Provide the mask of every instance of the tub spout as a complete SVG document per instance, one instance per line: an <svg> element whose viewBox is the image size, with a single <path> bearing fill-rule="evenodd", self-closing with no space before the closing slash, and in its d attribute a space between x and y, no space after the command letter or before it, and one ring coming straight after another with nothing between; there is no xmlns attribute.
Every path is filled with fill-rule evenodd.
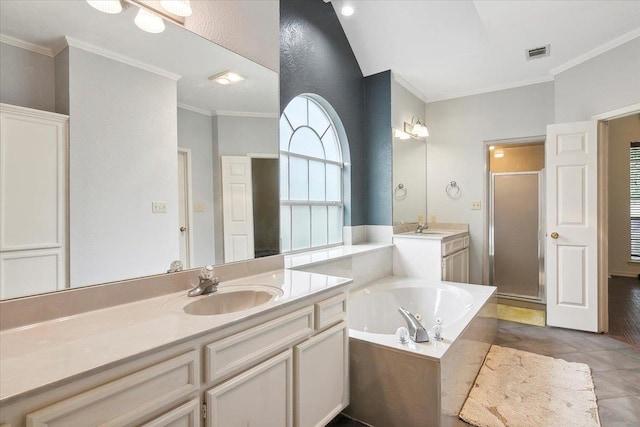
<svg viewBox="0 0 640 427"><path fill-rule="evenodd" d="M426 330L414 316L413 314L403 307L399 307L398 311L406 321L408 326L410 339L415 342L428 342L429 340L428 334Z"/></svg>

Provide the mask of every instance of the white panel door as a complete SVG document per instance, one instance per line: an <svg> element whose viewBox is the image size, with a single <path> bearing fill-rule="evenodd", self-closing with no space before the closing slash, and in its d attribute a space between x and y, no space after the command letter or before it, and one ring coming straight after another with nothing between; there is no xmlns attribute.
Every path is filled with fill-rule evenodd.
<svg viewBox="0 0 640 427"><path fill-rule="evenodd" d="M56 290L66 287L66 261L67 169L67 116L32 109L1 104L0 132L0 298L17 297Z"/></svg>
<svg viewBox="0 0 640 427"><path fill-rule="evenodd" d="M547 218L546 247L547 313L547 323L552 326L598 332L598 303L597 202L597 122L584 122L549 125L547 129L546 158L547 182L546 195L547 199L546 208Z"/></svg>
<svg viewBox="0 0 640 427"><path fill-rule="evenodd" d="M255 258L254 245L253 210L251 158L243 156L222 156L223 215L224 254L225 262L238 261Z"/></svg>

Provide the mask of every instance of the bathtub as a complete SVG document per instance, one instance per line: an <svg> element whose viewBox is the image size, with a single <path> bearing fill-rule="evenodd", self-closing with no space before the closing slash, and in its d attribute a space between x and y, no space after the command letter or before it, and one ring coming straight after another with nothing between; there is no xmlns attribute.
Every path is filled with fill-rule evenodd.
<svg viewBox="0 0 640 427"><path fill-rule="evenodd" d="M353 418L374 426L420 426L424 427L455 425L459 411L494 340L497 328L495 287L390 276L351 291L349 299L350 353L350 404L345 413ZM400 344L395 336L396 328L407 325L396 309L401 306L418 315L429 332L438 316L442 319L444 341Z"/></svg>

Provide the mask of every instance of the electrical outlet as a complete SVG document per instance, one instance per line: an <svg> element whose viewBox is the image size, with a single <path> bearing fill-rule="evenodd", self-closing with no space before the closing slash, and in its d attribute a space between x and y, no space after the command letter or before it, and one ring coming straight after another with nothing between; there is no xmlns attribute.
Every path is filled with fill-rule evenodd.
<svg viewBox="0 0 640 427"><path fill-rule="evenodd" d="M472 201L472 205L471 209L474 210L480 210L481 208L481 201Z"/></svg>
<svg viewBox="0 0 640 427"><path fill-rule="evenodd" d="M152 213L167 213L167 202L163 201L153 201L152 204Z"/></svg>
<svg viewBox="0 0 640 427"><path fill-rule="evenodd" d="M435 223L437 222L437 218L436 215L431 215L429 218L429 223Z"/></svg>

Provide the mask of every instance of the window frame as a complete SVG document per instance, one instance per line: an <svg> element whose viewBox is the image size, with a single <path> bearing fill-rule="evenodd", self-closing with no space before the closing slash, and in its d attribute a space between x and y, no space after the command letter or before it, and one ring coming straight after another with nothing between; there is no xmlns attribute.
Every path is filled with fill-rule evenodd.
<svg viewBox="0 0 640 427"><path fill-rule="evenodd" d="M288 250L284 250L284 244L281 248L281 253L291 254L339 246L343 245L344 241L342 230L344 226L344 178L343 174L345 165L343 161L342 144L335 124L327 110L318 102L310 96L300 95L294 98L303 98L306 102L307 117L306 124L294 127L286 113L289 105L285 108L279 120L285 119L292 132L286 144L287 150L282 149L282 135L279 136L280 159L281 163L284 155L287 159L287 174L286 178L287 198L283 199L280 194L280 207L288 207L289 211ZM300 128L308 128L315 134L322 148L324 158L297 153L289 151L295 134ZM297 206L309 207L309 247L293 249L293 208ZM291 162L292 158L300 159L307 162L307 200L291 200ZM310 161L322 163L325 171L324 200L310 200L311 186ZM319 206L326 207L326 230L327 244L323 245L313 246L313 208ZM339 167L339 201L327 201L327 165L333 165ZM313 103L323 113L329 124L322 134L309 123L309 103ZM330 207L339 207L338 216L340 220L339 227L339 241L330 243L331 227L329 211ZM339 160L330 160L326 158L327 149L322 139L329 131L333 132ZM283 239L282 228L279 236ZM280 180L281 188L283 184L281 175Z"/></svg>

